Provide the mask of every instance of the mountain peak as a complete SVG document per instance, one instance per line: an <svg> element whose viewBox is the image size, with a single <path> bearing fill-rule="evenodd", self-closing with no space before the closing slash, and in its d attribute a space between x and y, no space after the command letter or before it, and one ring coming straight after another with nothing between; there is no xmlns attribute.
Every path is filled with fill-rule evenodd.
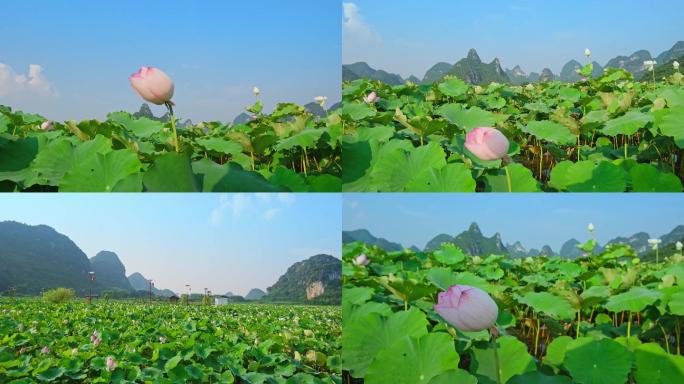
<svg viewBox="0 0 684 384"><path fill-rule="evenodd" d="M477 52L474 48L472 48L468 51L467 58L468 60L473 61L479 63L481 63L481 60Z"/></svg>
<svg viewBox="0 0 684 384"><path fill-rule="evenodd" d="M480 234L481 234L481 231L478 224L476 222L472 222L469 227L468 231L470 232L474 232Z"/></svg>

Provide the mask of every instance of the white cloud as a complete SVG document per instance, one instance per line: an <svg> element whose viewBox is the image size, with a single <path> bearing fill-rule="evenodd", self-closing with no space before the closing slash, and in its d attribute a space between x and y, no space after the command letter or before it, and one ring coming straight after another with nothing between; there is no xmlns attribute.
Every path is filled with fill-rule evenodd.
<svg viewBox="0 0 684 384"><path fill-rule="evenodd" d="M382 41L381 37L378 34L364 19L360 12L360 8L355 3L349 2L345 2L343 5L343 38L368 43L378 43Z"/></svg>
<svg viewBox="0 0 684 384"><path fill-rule="evenodd" d="M211 221L214 225L220 223L223 219L225 210L227 210L231 212L233 218L236 218L242 215L242 213L249 209L251 204L249 195L241 193L235 193L233 194L221 194L219 202L219 206L212 211L211 217Z"/></svg>
<svg viewBox="0 0 684 384"><path fill-rule="evenodd" d="M53 97L58 96L58 91L54 85L43 73L43 67L37 64L30 64L28 74L19 74L10 66L0 62L0 96L28 95L32 96Z"/></svg>
<svg viewBox="0 0 684 384"><path fill-rule="evenodd" d="M280 208L268 208L264 213L264 219L267 221L269 221L275 217L281 210Z"/></svg>
<svg viewBox="0 0 684 384"><path fill-rule="evenodd" d="M296 201L296 197L294 194L290 193L278 193L277 195L277 199L281 202L287 205L293 205Z"/></svg>
<svg viewBox="0 0 684 384"><path fill-rule="evenodd" d="M233 193L229 194L222 194L219 200L219 204L211 213L210 220L212 224L216 225L221 223L226 215L234 219L238 219L247 213L256 217L261 216L264 220L269 221L282 212L284 208L290 207L295 204L296 198L293 194L287 193L255 193L251 194L245 193Z"/></svg>

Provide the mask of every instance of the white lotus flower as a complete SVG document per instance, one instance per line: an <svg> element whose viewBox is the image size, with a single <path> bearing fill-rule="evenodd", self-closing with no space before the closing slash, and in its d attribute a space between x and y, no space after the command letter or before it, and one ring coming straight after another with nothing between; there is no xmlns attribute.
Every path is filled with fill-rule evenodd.
<svg viewBox="0 0 684 384"><path fill-rule="evenodd" d="M646 70L650 71L654 71L654 68L657 63L655 60L646 60L648 61L644 61L644 66Z"/></svg>
<svg viewBox="0 0 684 384"><path fill-rule="evenodd" d="M327 97L325 96L317 96L312 99L322 107L324 106L327 100Z"/></svg>
<svg viewBox="0 0 684 384"><path fill-rule="evenodd" d="M359 256L355 258L354 263L355 264L361 266L365 266L369 264L370 263L370 259L364 254L360 254Z"/></svg>
<svg viewBox="0 0 684 384"><path fill-rule="evenodd" d="M658 249L659 244L661 244L662 240L660 239L648 239L648 244L651 245L652 249L654 250Z"/></svg>
<svg viewBox="0 0 684 384"><path fill-rule="evenodd" d="M260 94L260 90L257 86L253 87L253 92L255 96L259 96Z"/></svg>
<svg viewBox="0 0 684 384"><path fill-rule="evenodd" d="M589 223L587 227L587 229L589 232L593 232L595 228L593 224L594 223Z"/></svg>
<svg viewBox="0 0 684 384"><path fill-rule="evenodd" d="M584 54L586 57L590 57L591 55L591 50L590 52L589 48L585 48Z"/></svg>
<svg viewBox="0 0 684 384"><path fill-rule="evenodd" d="M682 251L682 250L684 247L684 246L681 241L677 241L675 245L677 250L678 251Z"/></svg>
<svg viewBox="0 0 684 384"><path fill-rule="evenodd" d="M679 63L678 61L674 61L672 64L675 70L679 70Z"/></svg>

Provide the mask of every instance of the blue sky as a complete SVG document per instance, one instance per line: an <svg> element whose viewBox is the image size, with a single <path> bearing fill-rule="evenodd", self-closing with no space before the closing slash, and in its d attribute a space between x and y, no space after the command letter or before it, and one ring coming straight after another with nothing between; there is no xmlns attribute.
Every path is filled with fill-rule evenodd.
<svg viewBox="0 0 684 384"><path fill-rule="evenodd" d="M421 248L437 234L444 233L455 235L467 229L471 222L477 222L483 234L489 238L499 231L505 244L520 241L528 249L549 245L558 252L563 243L573 237L581 241L588 240L587 224L593 222L597 241L602 244L618 236L628 236L643 230L656 238L670 232L675 226L684 224L684 195L680 194L460 194L414 194L345 194L343 198L343 230L350 230L364 228L376 236L400 243L406 247L415 245Z"/></svg>
<svg viewBox="0 0 684 384"><path fill-rule="evenodd" d="M278 102L291 101L306 104L319 95L329 96L329 104L340 100L341 26L342 8L338 1L303 0L291 1L269 0L237 1L206 0L202 1L164 0L138 1L92 1L4 0L2 4L0 67L0 104L7 104L57 120L92 118L102 119L108 112L119 110L137 111L142 101L131 89L127 78L143 65L160 67L175 80L176 114L196 120L231 120L254 102L252 87L259 86L268 111ZM153 106L153 113L163 115L164 106ZM29 65L39 65L30 73Z"/></svg>
<svg viewBox="0 0 684 384"><path fill-rule="evenodd" d="M590 1L494 0L488 1L400 0L388 1L366 0L345 1L343 36L343 63L366 61L372 66L407 76L412 74L422 78L429 67L440 61L453 63L465 56L470 48L475 48L483 61L489 62L498 56L504 68L512 68L518 64L527 72L540 72L545 66L558 73L564 64L573 58L584 63L583 49L590 48L594 59L602 65L615 56L628 55L639 49L648 49L654 56L670 48L679 40L684 40L681 16L684 11L684 2L668 0L637 1L629 0Z"/></svg>
<svg viewBox="0 0 684 384"><path fill-rule="evenodd" d="M245 194L7 194L0 199L0 221L13 220L33 225L45 224L68 236L90 257L103 249L116 252L126 268L126 273L140 272L148 278L154 279L157 287L183 291L185 284L190 284L194 292L200 292L206 287L217 293L229 291L243 296L252 288L267 289L294 263L323 252L340 258L341 220L341 199L339 194Z"/></svg>

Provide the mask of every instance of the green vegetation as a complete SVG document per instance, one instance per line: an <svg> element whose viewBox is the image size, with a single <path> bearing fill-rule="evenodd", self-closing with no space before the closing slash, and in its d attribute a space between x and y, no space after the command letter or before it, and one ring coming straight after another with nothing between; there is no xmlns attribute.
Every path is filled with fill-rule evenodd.
<svg viewBox="0 0 684 384"><path fill-rule="evenodd" d="M600 78L572 84L553 82L523 86L492 83L486 86L472 86L456 78L449 78L435 84L389 86L380 82L361 79L343 84L343 110L344 135L342 156L344 191L415 191L504 192L562 191L577 192L648 192L681 191L684 178L684 80L677 74L657 83L632 81L632 74L620 69L608 69ZM495 127L505 134L511 143L507 160L482 161L464 147L466 133L480 126ZM364 103L363 97L373 91L381 98L376 104ZM594 66L588 65L582 68L582 75L590 75Z"/></svg>
<svg viewBox="0 0 684 384"><path fill-rule="evenodd" d="M684 257L680 252L659 259L659 263L641 261L628 245L612 245L599 253L592 253L595 241L591 240L578 246L590 255L571 260L558 257L531 257L515 259L500 255L469 256L455 245L447 244L432 252L386 251L360 243L346 244L343 249L343 312L342 365L345 379L352 383L434 384L445 383L496 383L497 355L502 383L565 383L640 384L681 382L684 377L684 364L682 332L684 325ZM438 293L458 284L479 287L494 297L499 309L496 327L500 334L496 342L498 351L495 355L488 331L462 332L447 324L433 309ZM371 260L367 266L358 266L353 262L362 252Z"/></svg>
<svg viewBox="0 0 684 384"><path fill-rule="evenodd" d="M146 305L114 301L88 306L80 301L57 307L49 307L36 300L0 299L0 335L0 383L60 382L79 383L123 383L144 382L167 383L207 382L216 383L341 383L339 338L341 331L341 312L337 307L258 305L250 304L218 306Z"/></svg>
<svg viewBox="0 0 684 384"><path fill-rule="evenodd" d="M45 302L52 304L63 304L69 302L74 299L75 294L73 290L71 289L61 287L59 288L52 289L43 293L42 297Z"/></svg>
<svg viewBox="0 0 684 384"><path fill-rule="evenodd" d="M271 114L263 114L261 101L247 109L255 118L243 124L229 125L218 122L207 122L179 128L180 153L175 152L169 123L144 118L136 118L125 112L110 113L106 121L95 120L54 122L51 130L40 129L45 119L38 115L14 111L8 107L0 106L0 191L28 191L161 192L166 191L189 192L199 191L210 192L283 191L308 192L340 191L340 158L341 120L339 114L332 112L326 117L319 118L306 111L304 107L289 103L279 104Z"/></svg>

